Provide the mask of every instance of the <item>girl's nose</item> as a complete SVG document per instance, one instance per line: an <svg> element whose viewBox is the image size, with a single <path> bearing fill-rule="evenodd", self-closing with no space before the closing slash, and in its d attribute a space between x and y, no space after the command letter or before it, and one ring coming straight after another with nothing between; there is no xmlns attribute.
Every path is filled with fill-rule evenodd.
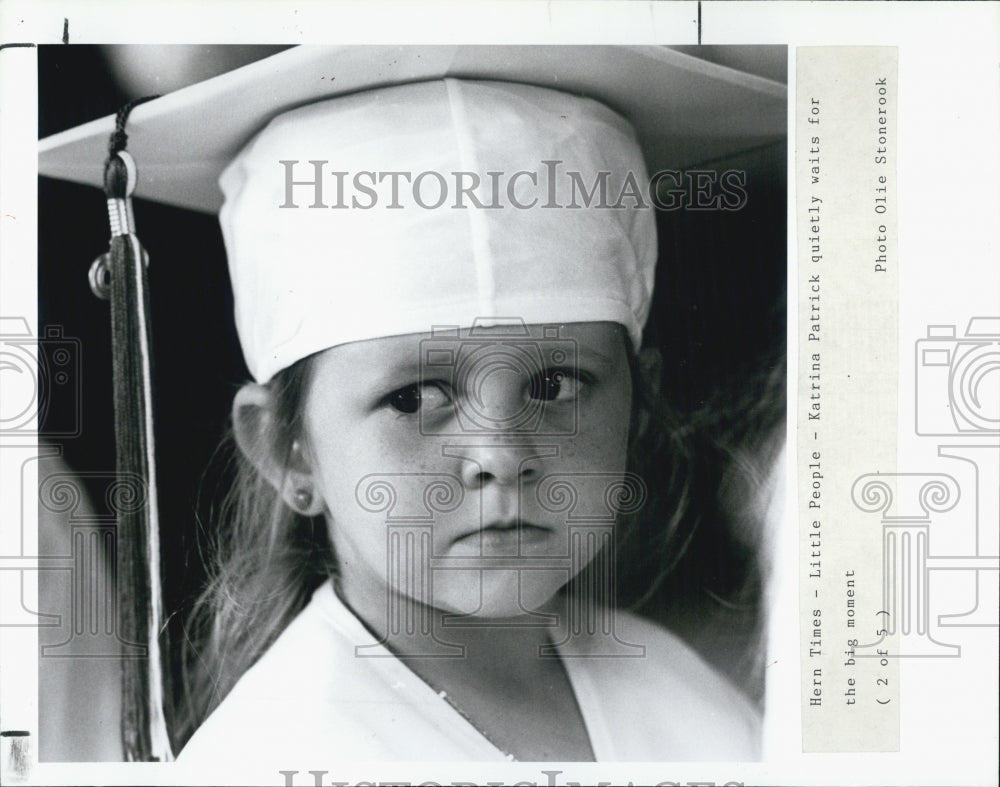
<svg viewBox="0 0 1000 787"><path fill-rule="evenodd" d="M462 459L460 478L466 489L483 489L490 486L510 487L515 488L520 484L536 482L541 476L541 459L559 454L556 446L538 446L526 444L498 443L486 438L479 444L451 445L443 447L444 455Z"/></svg>

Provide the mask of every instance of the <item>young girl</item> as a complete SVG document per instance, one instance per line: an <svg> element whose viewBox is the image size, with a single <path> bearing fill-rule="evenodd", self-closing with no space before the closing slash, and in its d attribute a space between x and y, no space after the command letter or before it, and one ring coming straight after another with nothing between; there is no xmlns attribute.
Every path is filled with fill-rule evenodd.
<svg viewBox="0 0 1000 787"><path fill-rule="evenodd" d="M758 756L758 716L750 702L671 632L622 608L656 596L658 575L680 560L691 537L685 512L687 443L663 403L661 359L642 342L653 289L658 240L644 152L629 119L593 98L538 85L544 78L458 79L382 82L280 112L237 153L219 179L225 198L220 215L232 279L237 327L252 381L237 391L231 412L239 473L217 527L212 576L191 626L187 699L193 733L179 759L293 764L355 760L744 760ZM673 68L655 56L649 65L668 78Z"/></svg>

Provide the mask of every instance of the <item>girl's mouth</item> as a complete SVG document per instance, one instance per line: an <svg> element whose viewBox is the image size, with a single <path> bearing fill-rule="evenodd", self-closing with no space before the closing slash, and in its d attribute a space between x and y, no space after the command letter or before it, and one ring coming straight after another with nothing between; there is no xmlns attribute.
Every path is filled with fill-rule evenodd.
<svg viewBox="0 0 1000 787"><path fill-rule="evenodd" d="M551 537L554 531L550 528L519 520L496 521L457 537L452 544L463 544L474 547L480 546L483 551L500 551L505 552L516 551L518 546L526 546L539 543Z"/></svg>

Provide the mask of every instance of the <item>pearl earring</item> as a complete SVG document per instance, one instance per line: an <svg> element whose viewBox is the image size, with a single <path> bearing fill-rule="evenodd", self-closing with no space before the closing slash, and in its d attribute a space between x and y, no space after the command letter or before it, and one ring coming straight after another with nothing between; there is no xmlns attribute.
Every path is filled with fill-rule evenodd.
<svg viewBox="0 0 1000 787"><path fill-rule="evenodd" d="M294 500L296 509L303 513L311 507L313 500L313 496L310 490L304 488L298 489L294 492Z"/></svg>

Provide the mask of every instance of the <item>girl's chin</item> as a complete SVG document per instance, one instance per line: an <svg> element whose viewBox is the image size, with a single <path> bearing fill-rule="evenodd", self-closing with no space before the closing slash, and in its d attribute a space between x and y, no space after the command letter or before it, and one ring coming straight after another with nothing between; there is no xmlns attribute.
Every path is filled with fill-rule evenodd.
<svg viewBox="0 0 1000 787"><path fill-rule="evenodd" d="M432 604L438 610L446 613L485 619L508 619L526 616L548 607L560 589L569 579L566 571L527 569L445 569L435 571L432 589Z"/></svg>

